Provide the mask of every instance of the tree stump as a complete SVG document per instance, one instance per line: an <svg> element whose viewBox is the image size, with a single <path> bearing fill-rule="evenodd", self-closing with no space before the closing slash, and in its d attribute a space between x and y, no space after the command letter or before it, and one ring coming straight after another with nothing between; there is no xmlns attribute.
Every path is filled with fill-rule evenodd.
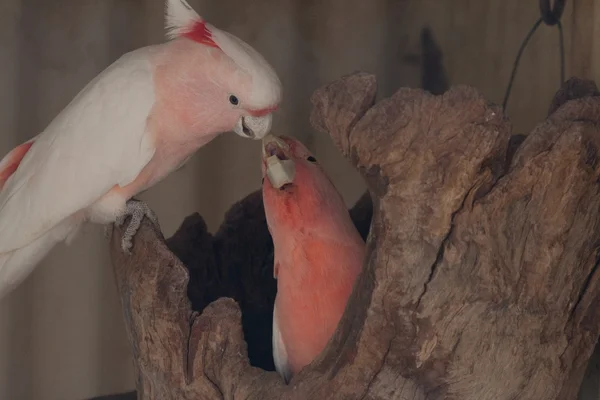
<svg viewBox="0 0 600 400"><path fill-rule="evenodd" d="M365 178L369 191L352 210L353 219L368 243L365 263L338 329L321 355L285 385L273 369L271 354L271 315L276 286L272 276L273 249L264 218L260 191L251 194L233 207L220 230L213 237L198 214L188 217L176 234L166 242L159 230L146 219L134 241L133 255L123 255L118 244L122 232L114 227L110 250L135 362L138 399L383 399L530 400L575 399L588 361L599 336L598 250L600 246L600 101L594 83L572 79L556 94L550 116L525 137L511 139L511 128L500 107L490 103L473 88L457 85L438 97L418 89L401 88L394 95L375 104L376 81L373 75L355 72L316 91L311 121L318 130L329 133L337 146Z"/></svg>

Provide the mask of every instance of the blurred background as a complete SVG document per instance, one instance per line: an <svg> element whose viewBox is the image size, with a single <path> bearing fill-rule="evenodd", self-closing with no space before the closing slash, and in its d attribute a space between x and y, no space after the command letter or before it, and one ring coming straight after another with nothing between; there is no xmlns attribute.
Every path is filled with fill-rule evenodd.
<svg viewBox="0 0 600 400"><path fill-rule="evenodd" d="M236 35L254 46L274 66L284 84L284 101L275 118L274 133L291 135L300 139L315 153L350 206L365 190L360 178L333 146L329 137L314 131L308 122L312 90L345 74L360 70L377 74L380 97L391 95L399 86L423 87L437 94L454 84L470 84L482 91L489 100L501 104L518 48L539 15L538 0L208 0L188 2L209 22ZM100 226L91 226L69 247L59 245L18 289L0 303L0 400L80 400L96 396L134 390L134 374L122 316L114 284L107 245ZM128 50L163 41L163 0L0 0L0 156L41 131L91 79ZM165 235L170 236L186 216L196 211L202 214L212 231L216 230L225 211L235 202L260 186L260 144L231 134L221 136L199 151L189 164L141 196L157 212ZM507 111L516 133L526 133L545 117L552 97L559 86L559 36L556 27L541 26L533 37L522 58ZM600 24L592 22L600 20L600 2L592 0L569 0L563 16L567 75L600 79L600 51L591 49L600 45ZM597 374L592 369L586 381L586 400L598 398Z"/></svg>

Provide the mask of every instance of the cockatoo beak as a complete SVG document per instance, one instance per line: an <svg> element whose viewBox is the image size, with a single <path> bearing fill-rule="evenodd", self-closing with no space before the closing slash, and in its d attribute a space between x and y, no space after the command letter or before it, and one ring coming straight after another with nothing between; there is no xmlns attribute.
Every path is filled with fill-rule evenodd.
<svg viewBox="0 0 600 400"><path fill-rule="evenodd" d="M262 158L265 165L266 175L273 187L277 189L282 189L285 185L293 183L295 175L295 164L291 157L289 145L280 138L270 134L263 138L262 149Z"/></svg>
<svg viewBox="0 0 600 400"><path fill-rule="evenodd" d="M233 130L235 133L242 137L257 140L263 139L271 131L272 123L272 114L260 117L246 116L241 116L237 122Z"/></svg>

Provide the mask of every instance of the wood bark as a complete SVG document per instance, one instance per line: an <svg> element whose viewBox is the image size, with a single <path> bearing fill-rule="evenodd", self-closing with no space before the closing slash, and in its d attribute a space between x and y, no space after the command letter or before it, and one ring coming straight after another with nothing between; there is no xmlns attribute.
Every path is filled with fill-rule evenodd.
<svg viewBox="0 0 600 400"><path fill-rule="evenodd" d="M355 72L314 92L311 122L319 131L329 133L336 145L363 175L369 190L350 213L367 242L368 252L362 271L337 330L323 353L286 385L272 369L270 342L272 304L276 288L272 275L272 245L265 223L260 191L250 195L232 208L220 230L213 237L198 214L188 217L173 238L165 240L159 230L144 219L130 257L119 250L120 229L114 228L111 247L114 270L136 366L138 399L406 399L505 400L574 399L600 332L598 274L600 239L600 98L593 83L572 78L557 94L550 108L551 114L526 137L511 137L511 126L501 110L471 87L457 86L438 96L416 89L401 88L394 95L375 104L376 80L371 74Z"/></svg>

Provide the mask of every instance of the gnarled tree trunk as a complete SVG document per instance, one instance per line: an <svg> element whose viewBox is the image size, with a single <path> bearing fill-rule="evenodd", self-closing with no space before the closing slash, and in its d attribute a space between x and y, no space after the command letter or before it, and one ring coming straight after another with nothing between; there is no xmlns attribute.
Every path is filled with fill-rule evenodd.
<svg viewBox="0 0 600 400"><path fill-rule="evenodd" d="M566 83L553 101L550 116L525 138L511 138L510 125L500 109L470 87L458 86L437 97L418 89L401 89L393 96L375 104L376 84L374 76L358 72L323 87L314 94L313 126L331 135L335 143L363 175L370 190L352 210L352 217L367 241L368 251L364 266L338 329L323 353L286 385L272 369L271 348L271 315L276 286L272 276L272 244L266 227L260 192L253 193L232 208L219 232L213 238L199 215L190 216L168 242L146 219L135 240L132 256L123 255L119 247L120 229L113 230L112 260L136 364L138 399L370 399L543 400L576 398L586 366L599 334L598 249L600 245L600 99L593 84L574 79Z"/></svg>

